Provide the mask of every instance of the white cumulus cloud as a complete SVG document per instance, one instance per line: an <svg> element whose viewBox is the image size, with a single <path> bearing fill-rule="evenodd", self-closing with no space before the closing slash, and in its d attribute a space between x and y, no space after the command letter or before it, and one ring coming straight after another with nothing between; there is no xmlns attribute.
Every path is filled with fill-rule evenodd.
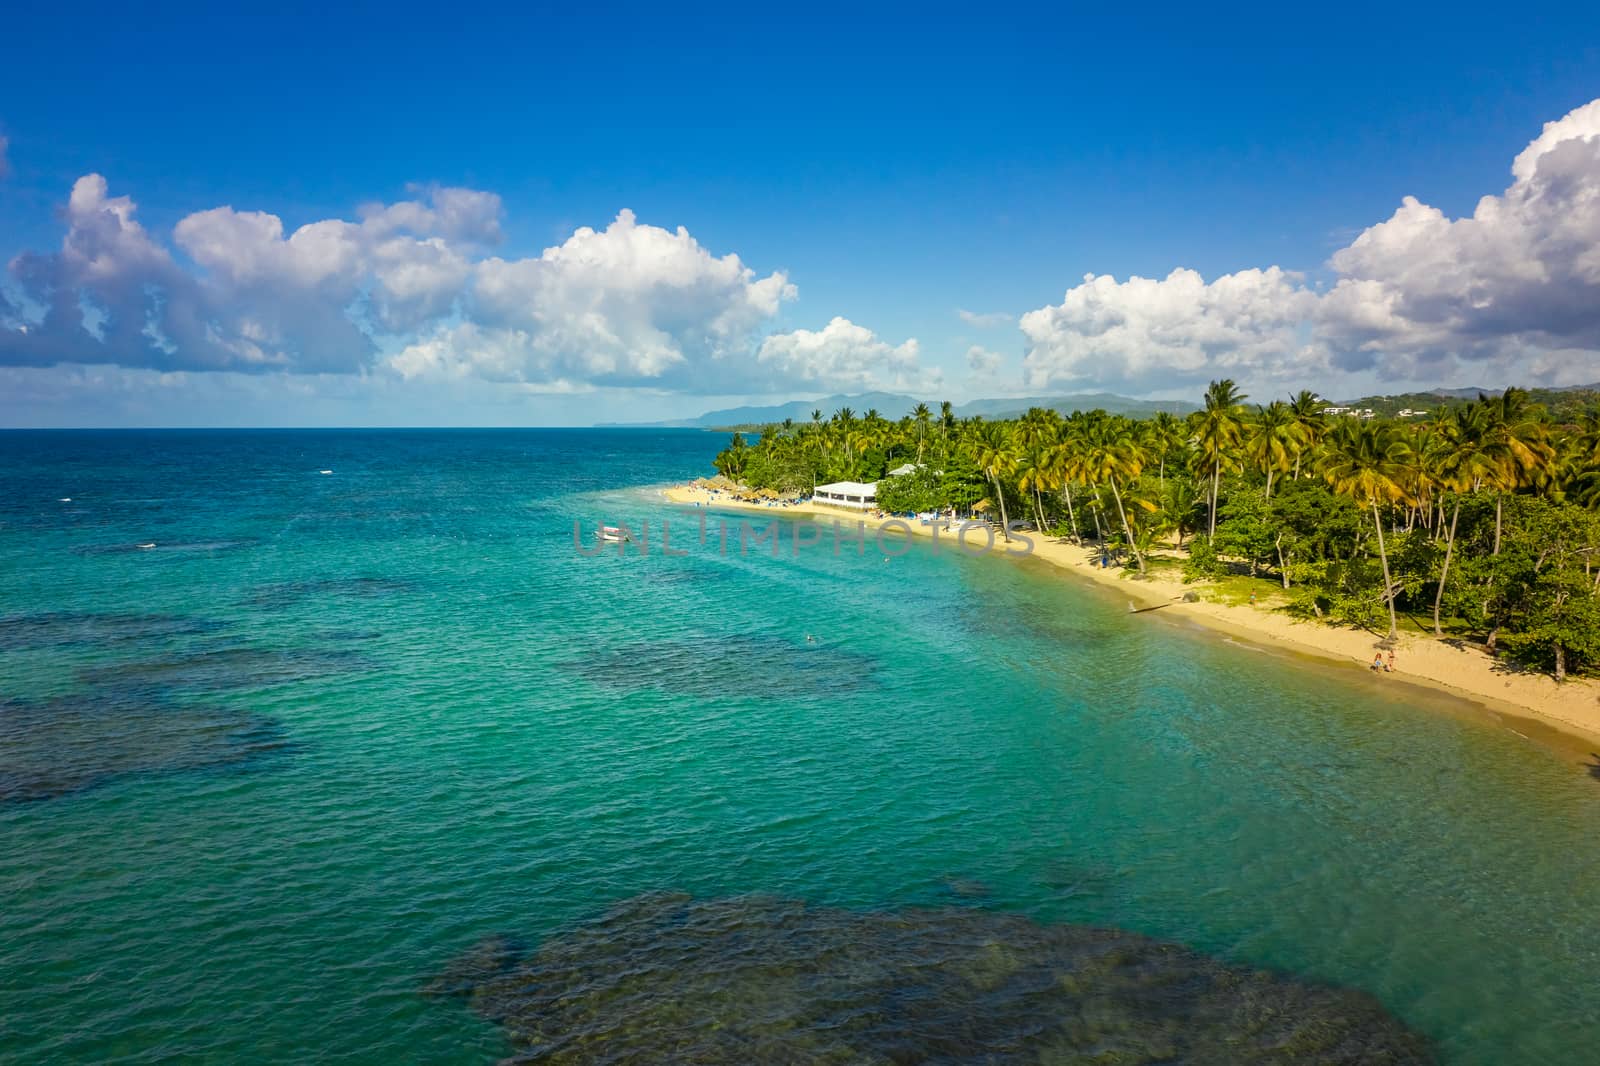
<svg viewBox="0 0 1600 1066"><path fill-rule="evenodd" d="M1513 184L1500 196L1483 196L1471 216L1455 219L1408 196L1390 219L1369 228L1329 261L1341 279L1323 302L1319 325L1345 367L1373 366L1401 376L1451 362L1532 363L1535 354L1567 349L1600 351L1600 103L1599 99L1552 123L1513 161Z"/></svg>
<svg viewBox="0 0 1600 1066"><path fill-rule="evenodd" d="M390 204L369 204L360 209L364 226L379 236L401 231L463 243L486 245L498 244L502 238L500 222L503 210L501 198L494 193L466 188L431 186L412 186L410 191L426 198Z"/></svg>
<svg viewBox="0 0 1600 1066"><path fill-rule="evenodd" d="M759 277L734 254L714 256L681 227L674 231L639 223L631 211L623 210L604 231L581 227L568 240L536 257L513 260L491 258L478 263L473 274L471 318L498 342L484 354L485 372L527 380L566 375L611 384L650 382L711 392L750 373L750 358L758 333L798 291L782 271ZM471 362L478 357L457 343L458 358ZM513 346L523 354L519 361L506 358Z"/></svg>
<svg viewBox="0 0 1600 1066"><path fill-rule="evenodd" d="M194 266L185 266L136 220L137 206L129 196L111 196L106 178L92 173L75 182L64 212L67 230L58 253L25 253L12 260L8 271L21 300L0 311L0 362L17 365L102 364L169 370L352 372L369 365L377 349L376 336L404 330L451 311L468 280L471 264L444 233L486 237L498 232L483 219L499 200L468 190L434 189L431 202L394 204L358 223L335 219L315 221L287 234L279 216L222 206L188 215L175 226L172 240Z"/></svg>
<svg viewBox="0 0 1600 1066"><path fill-rule="evenodd" d="M1471 216L1457 219L1408 196L1391 218L1368 228L1327 262L1336 282L1326 292L1308 287L1299 276L1276 267L1241 271L1207 282L1192 270L1178 269L1163 279L1088 277L1059 303L1026 313L1020 321L1029 346L1023 367L1030 387L1087 382L1150 388L1189 383L1224 375L1259 381L1317 376L1322 373L1368 371L1390 379L1419 380L1493 368L1502 376L1561 383L1593 379L1600 345L1600 99L1548 125L1512 163L1512 184L1501 194L1482 197Z"/></svg>
<svg viewBox="0 0 1600 1066"><path fill-rule="evenodd" d="M924 389L936 383L937 378L919 364L919 345L914 337L896 346L878 337L876 333L845 318L836 316L820 331L802 329L770 335L761 344L756 356L758 363L772 372L775 380L790 381L828 390L859 389Z"/></svg>
<svg viewBox="0 0 1600 1066"><path fill-rule="evenodd" d="M1089 382L1137 389L1155 382L1200 380L1211 374L1256 377L1300 370L1316 358L1302 336L1302 324L1315 309L1316 298L1296 276L1276 267L1241 271L1207 282L1193 270L1177 269L1161 280L1134 276L1120 283L1110 276L1087 275L1081 284L1067 291L1062 303L1026 313L1019 323L1029 346L1024 361L1025 382L1030 388Z"/></svg>
<svg viewBox="0 0 1600 1066"><path fill-rule="evenodd" d="M979 345L972 345L966 353L966 360L969 368L975 377L989 378L995 376L999 371L1003 358L1001 354L987 349Z"/></svg>
<svg viewBox="0 0 1600 1066"><path fill-rule="evenodd" d="M466 253L474 241L498 237L499 197L462 189L432 189L433 203L408 201L368 210L361 224L335 219L307 223L285 237L282 221L275 215L223 207L193 214L179 222L173 234L178 245L207 272L218 312L231 311L264 332L277 345L299 349L302 357L324 346L328 358L298 360L317 363L321 369L339 369L338 350L364 362L373 347L357 323L364 316L378 333L401 333L450 312L465 286L472 270Z"/></svg>
<svg viewBox="0 0 1600 1066"><path fill-rule="evenodd" d="M41 366L60 362L159 363L166 359L177 338L189 344L188 364L197 367L225 362L226 354L203 329L195 330L198 287L173 261L169 252L149 236L135 217L137 207L128 196L111 197L104 177L92 174L75 181L63 213L68 228L59 252L47 254L23 253L12 260L7 269L21 301L13 305L0 332L0 363Z"/></svg>
<svg viewBox="0 0 1600 1066"><path fill-rule="evenodd" d="M64 214L68 229L59 252L22 254L11 262L9 295L0 299L0 365L96 364L169 370L280 370L301 373L350 373L388 366L404 376L472 377L558 390L601 385L641 385L677 391L716 392L774 382L771 367L757 358L758 345L796 289L782 270L759 275L735 254L714 255L685 230L644 225L625 209L603 230L580 228L562 243L526 259L485 254L500 238L500 197L476 190L422 186L417 199L362 207L358 221L323 218L290 230L275 213L222 206L186 215L173 229L170 248L141 226L131 197L112 196L104 177L89 174L75 183Z"/></svg>

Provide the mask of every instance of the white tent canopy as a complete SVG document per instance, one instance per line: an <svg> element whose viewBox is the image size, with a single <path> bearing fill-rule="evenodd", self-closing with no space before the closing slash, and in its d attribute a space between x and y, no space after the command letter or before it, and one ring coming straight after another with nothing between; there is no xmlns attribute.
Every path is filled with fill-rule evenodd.
<svg viewBox="0 0 1600 1066"><path fill-rule="evenodd" d="M815 502L862 510L871 509L877 507L876 494L877 483L864 483L845 481L816 486L813 497Z"/></svg>

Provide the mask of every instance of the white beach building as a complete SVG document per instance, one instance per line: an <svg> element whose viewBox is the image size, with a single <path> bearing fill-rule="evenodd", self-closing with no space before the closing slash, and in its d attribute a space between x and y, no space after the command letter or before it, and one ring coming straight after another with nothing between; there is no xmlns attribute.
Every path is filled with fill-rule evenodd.
<svg viewBox="0 0 1600 1066"><path fill-rule="evenodd" d="M877 505L876 492L876 483L862 483L849 481L816 486L813 496L813 502L860 510L874 509Z"/></svg>

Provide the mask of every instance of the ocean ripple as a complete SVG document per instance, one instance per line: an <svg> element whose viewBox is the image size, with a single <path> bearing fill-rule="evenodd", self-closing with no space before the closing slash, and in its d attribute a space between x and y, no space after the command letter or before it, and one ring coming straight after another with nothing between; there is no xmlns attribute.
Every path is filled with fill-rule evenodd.
<svg viewBox="0 0 1600 1066"><path fill-rule="evenodd" d="M371 599L414 592L417 587L415 583L407 580L385 577L360 576L356 577L324 578L271 583L260 586L248 594L243 601L246 605L265 610L281 609L313 600L329 597L356 599Z"/></svg>
<svg viewBox="0 0 1600 1066"><path fill-rule="evenodd" d="M630 691L649 688L668 693L718 697L733 691L751 699L776 698L797 692L822 691L839 694L856 692L876 686L877 659L839 646L820 643L795 643L776 637L747 634L704 639L680 638L638 642L623 647L596 651L562 666L603 688Z"/></svg>

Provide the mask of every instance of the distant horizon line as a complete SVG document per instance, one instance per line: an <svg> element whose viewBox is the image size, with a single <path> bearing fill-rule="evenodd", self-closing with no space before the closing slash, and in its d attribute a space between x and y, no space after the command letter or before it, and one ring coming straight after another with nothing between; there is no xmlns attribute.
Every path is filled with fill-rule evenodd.
<svg viewBox="0 0 1600 1066"><path fill-rule="evenodd" d="M488 430L501 431L524 430L559 431L576 430L614 430L636 432L716 432L718 427L648 424L597 423L584 425L498 425L464 426L435 425L333 426L97 426L0 426L0 433L124 432L293 432L310 431L377 432L400 430L415 431L458 431L467 432Z"/></svg>
<svg viewBox="0 0 1600 1066"><path fill-rule="evenodd" d="M716 432L769 423L758 420L727 422L710 425L692 423L711 415L737 415L741 409L736 407L692 416L648 422L602 422L562 425L492 424L484 425L304 425L188 426L182 425L0 426L0 433L132 432L287 432L310 431L366 432L399 431L446 431L583 430ZM1371 394L1351 400L1336 400L1325 397L1319 390L1311 390L1320 402L1337 405L1414 395L1430 395L1446 401L1462 399L1469 393L1495 395L1504 390L1479 386L1437 387L1384 394ZM1100 391L1014 397L1019 402L1045 403L1082 398L1099 397L1155 406L1168 404L1194 406L1194 401L1168 398L1156 399L1123 396L1113 392ZM915 400L910 394L870 392L861 394L835 394L818 400L800 399L765 404L747 403L744 407L752 412L827 401L852 400L878 395ZM1555 386L1526 384L1508 387L1562 393L1600 391L1600 382L1585 385ZM951 404L958 408L1013 399L1009 397L991 397ZM985 414L980 417L1002 419L1014 417L1009 411L1004 414ZM921 401L931 405L941 401Z"/></svg>

